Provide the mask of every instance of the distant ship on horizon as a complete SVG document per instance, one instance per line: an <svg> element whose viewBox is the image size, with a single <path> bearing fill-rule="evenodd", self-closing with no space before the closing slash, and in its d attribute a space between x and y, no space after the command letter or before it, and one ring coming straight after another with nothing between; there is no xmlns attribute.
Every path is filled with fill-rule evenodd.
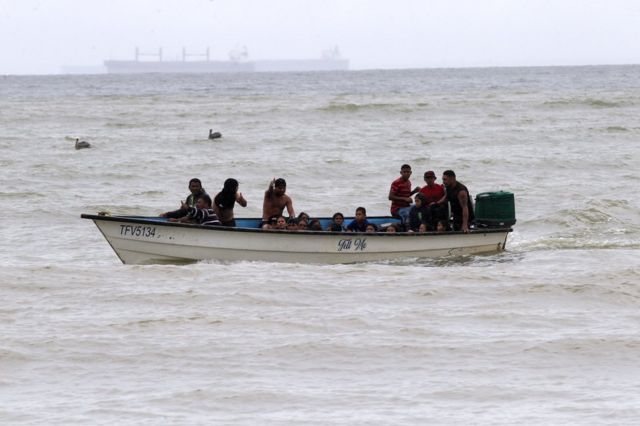
<svg viewBox="0 0 640 426"><path fill-rule="evenodd" d="M193 73L280 72L326 71L349 70L349 60L341 58L338 46L322 52L322 57L317 59L249 60L247 47L245 46L240 49L232 50L229 54L229 60L211 60L209 48L203 53L188 53L183 47L181 60L163 60L163 52L161 47L157 53L142 53L136 46L133 60L105 60L104 64L109 74L149 73ZM156 60L141 60L142 57L152 57ZM192 57L204 57L204 59L191 60Z"/></svg>

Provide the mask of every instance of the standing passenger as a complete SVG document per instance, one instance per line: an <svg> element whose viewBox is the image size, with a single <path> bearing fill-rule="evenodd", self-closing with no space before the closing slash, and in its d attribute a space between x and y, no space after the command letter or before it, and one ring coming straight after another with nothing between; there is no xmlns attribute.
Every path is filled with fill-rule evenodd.
<svg viewBox="0 0 640 426"><path fill-rule="evenodd" d="M271 217L283 215L282 214L286 206L289 217L294 217L295 213L293 207L291 198L285 194L286 190L286 181L282 178L271 180L268 190L264 193L262 220L262 228L266 224L268 224Z"/></svg>
<svg viewBox="0 0 640 426"><path fill-rule="evenodd" d="M446 200L448 200L451 206L451 210L453 217L453 227L454 231L461 231L465 233L469 233L469 225L474 219L473 205L467 187L457 180L454 170L446 170L443 174L443 182L446 187Z"/></svg>
<svg viewBox="0 0 640 426"><path fill-rule="evenodd" d="M392 216L401 219L403 223L407 220L412 200L411 196L420 190L417 187L412 190L411 183L409 179L412 173L411 166L407 164L402 165L400 170L401 176L392 182L388 197L388 199L392 202L390 210Z"/></svg>
<svg viewBox="0 0 640 426"><path fill-rule="evenodd" d="M223 226L234 227L236 226L233 209L236 202L243 207L247 207L247 202L244 198L241 192L238 191L239 187L239 183L236 179L230 178L224 182L223 189L214 197L214 207Z"/></svg>

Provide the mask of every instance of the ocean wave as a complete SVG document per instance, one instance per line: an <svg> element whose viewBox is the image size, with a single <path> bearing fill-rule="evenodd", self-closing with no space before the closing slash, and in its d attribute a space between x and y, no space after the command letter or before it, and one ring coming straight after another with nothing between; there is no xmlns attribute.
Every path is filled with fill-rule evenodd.
<svg viewBox="0 0 640 426"><path fill-rule="evenodd" d="M608 132L625 132L629 131L629 129L625 127L619 126L610 126L605 129Z"/></svg>
<svg viewBox="0 0 640 426"><path fill-rule="evenodd" d="M45 196L47 195L36 192L0 192L0 198L15 199L22 199L26 200L32 197L36 197L40 198L47 197Z"/></svg>
<svg viewBox="0 0 640 426"><path fill-rule="evenodd" d="M424 108L430 105L426 103L407 104L399 103L364 103L360 104L354 103L338 103L332 102L327 106L321 107L316 110L326 112L355 112L373 110L397 110L400 112L409 112L413 111L417 108Z"/></svg>
<svg viewBox="0 0 640 426"><path fill-rule="evenodd" d="M574 98L570 99L552 100L543 102L543 106L547 107L558 108L577 106L580 107L585 106L593 108L616 108L628 106L629 102L589 98Z"/></svg>

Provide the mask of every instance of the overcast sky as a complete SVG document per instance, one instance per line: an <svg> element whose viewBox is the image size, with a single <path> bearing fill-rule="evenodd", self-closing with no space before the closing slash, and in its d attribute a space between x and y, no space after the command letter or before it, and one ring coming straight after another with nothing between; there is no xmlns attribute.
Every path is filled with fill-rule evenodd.
<svg viewBox="0 0 640 426"><path fill-rule="evenodd" d="M184 45L189 53L203 52L210 46L212 59L228 59L229 50L247 45L250 59L290 59L319 58L322 51L338 45L343 57L350 59L351 69L386 68L601 64L640 63L640 0L251 0L0 0L0 74L56 74L66 65L100 65L104 59L132 59L136 45L143 51L155 51L162 46L165 59L178 59Z"/></svg>

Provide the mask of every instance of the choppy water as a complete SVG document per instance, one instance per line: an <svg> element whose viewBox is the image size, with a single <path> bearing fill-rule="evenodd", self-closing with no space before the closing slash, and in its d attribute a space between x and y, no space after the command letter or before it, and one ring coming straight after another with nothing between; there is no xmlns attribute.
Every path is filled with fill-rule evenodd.
<svg viewBox="0 0 640 426"><path fill-rule="evenodd" d="M0 226L0 419L3 424L546 424L635 424L640 416L640 197L640 66L611 67L382 71L335 73L217 75L0 77L0 200L3 216ZM208 192L216 192L227 177L236 177L249 204L239 215L259 216L262 192L273 175L286 177L296 210L322 216L364 205L372 215L388 213L387 188L403 162L412 164L416 184L425 169L454 169L473 194L499 189L515 192L518 221L505 253L464 258L334 266L205 262L187 266L122 266L92 223L78 219L81 213L108 210L114 213L149 215L177 207L190 177L201 177ZM76 151L72 144L76 135L93 143L93 149ZM209 127L224 133L222 140L208 141Z"/></svg>

